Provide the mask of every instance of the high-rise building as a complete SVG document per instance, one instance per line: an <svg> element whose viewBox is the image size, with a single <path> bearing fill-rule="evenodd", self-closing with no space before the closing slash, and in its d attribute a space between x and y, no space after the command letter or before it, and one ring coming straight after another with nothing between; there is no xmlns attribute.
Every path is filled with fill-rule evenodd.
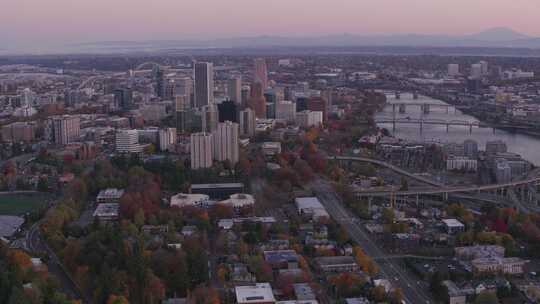
<svg viewBox="0 0 540 304"><path fill-rule="evenodd" d="M177 96L185 96L187 100L189 107L193 107L193 81L192 79L188 77L183 77L185 78L179 78L175 79L175 81L176 87L175 92Z"/></svg>
<svg viewBox="0 0 540 304"><path fill-rule="evenodd" d="M22 93L21 107L22 106L33 106L35 102L34 102L36 99L36 94L29 88L25 88Z"/></svg>
<svg viewBox="0 0 540 304"><path fill-rule="evenodd" d="M204 132L191 134L190 148L191 156L190 154L191 165L191 169L197 170L203 168L208 168L212 167L212 135Z"/></svg>
<svg viewBox="0 0 540 304"><path fill-rule="evenodd" d="M176 126L177 132L181 132L182 133L186 131L187 123L187 111L190 109L189 100L186 96L182 95L180 96L176 96L175 99L175 106Z"/></svg>
<svg viewBox="0 0 540 304"><path fill-rule="evenodd" d="M163 91L162 98L165 100L174 100L174 99L176 95L176 84L174 80L167 80L169 81L165 81L163 87Z"/></svg>
<svg viewBox="0 0 540 304"><path fill-rule="evenodd" d="M80 121L79 117L73 116L66 115L62 116L54 116L49 118L46 125L45 134L47 140L56 144L63 145L73 142L78 140L80 136Z"/></svg>
<svg viewBox="0 0 540 304"><path fill-rule="evenodd" d="M254 136L255 132L256 124L256 120L255 113L252 109L248 108L244 109L246 110L241 111L239 115L240 131L240 135L250 137Z"/></svg>
<svg viewBox="0 0 540 304"><path fill-rule="evenodd" d="M447 68L447 72L448 76L458 76L459 74L459 64L448 64Z"/></svg>
<svg viewBox="0 0 540 304"><path fill-rule="evenodd" d="M263 94L263 91L261 83L257 82L252 84L251 89L251 94L248 105L251 109L253 109L257 118L266 118L266 101Z"/></svg>
<svg viewBox="0 0 540 304"><path fill-rule="evenodd" d="M217 105L218 109L219 122L222 122L229 121L237 123L238 121L238 107L236 103L232 100L226 100Z"/></svg>
<svg viewBox="0 0 540 304"><path fill-rule="evenodd" d="M484 61L481 61L477 64L480 64L481 68L481 72L483 76L485 76L489 74L489 67L488 62Z"/></svg>
<svg viewBox="0 0 540 304"><path fill-rule="evenodd" d="M228 97L238 105L242 105L242 83L241 76L233 76L232 78L228 80L228 88L227 93L228 91Z"/></svg>
<svg viewBox="0 0 540 304"><path fill-rule="evenodd" d="M213 143L214 159L218 161L229 161L233 167L238 162L239 156L239 128L238 124L228 121L223 123L219 123L217 129L213 134Z"/></svg>
<svg viewBox="0 0 540 304"><path fill-rule="evenodd" d="M268 74L266 62L264 58L256 58L254 62L254 82L256 83L260 83L264 92L268 86Z"/></svg>
<svg viewBox="0 0 540 304"><path fill-rule="evenodd" d="M332 112L333 100L333 90L331 89L326 89L328 90L324 90L321 94L321 97L326 100L327 114L327 115Z"/></svg>
<svg viewBox="0 0 540 304"><path fill-rule="evenodd" d="M177 132L175 128L167 128L165 129L161 129L159 132L159 140L160 150L163 151L169 151L171 147L175 144L176 144L177 136Z"/></svg>
<svg viewBox="0 0 540 304"><path fill-rule="evenodd" d="M471 65L471 69L470 74L471 78L475 79L479 79L482 78L483 74L483 68L482 64L478 63Z"/></svg>
<svg viewBox="0 0 540 304"><path fill-rule="evenodd" d="M206 62L196 62L194 66L194 76L195 82L194 103L195 107L202 107L214 103L214 79L213 64Z"/></svg>
<svg viewBox="0 0 540 304"><path fill-rule="evenodd" d="M211 104L208 105L203 107L202 110L202 131L204 132L211 133L217 129L217 126L219 122L219 113L216 106L217 105Z"/></svg>
<svg viewBox="0 0 540 304"><path fill-rule="evenodd" d="M280 101L276 103L276 119L284 120L288 123L292 123L295 121L296 115L296 104L290 101Z"/></svg>
<svg viewBox="0 0 540 304"><path fill-rule="evenodd" d="M133 103L133 94L131 89L129 88L120 88L114 90L114 104L116 109L127 110L128 110L132 107Z"/></svg>
<svg viewBox="0 0 540 304"><path fill-rule="evenodd" d="M326 121L328 117L327 116L328 110L327 106L327 102L324 98L320 97L312 97L307 100L307 109L311 111L319 111L323 113L323 121Z"/></svg>
<svg viewBox="0 0 540 304"><path fill-rule="evenodd" d="M163 98L164 94L166 81L163 70L158 66L156 65L153 70L155 86L155 95L161 98Z"/></svg>
<svg viewBox="0 0 540 304"><path fill-rule="evenodd" d="M305 128L309 128L315 126L315 127L321 125L323 122L323 113L320 111L316 111L304 110L306 111L298 112L296 115L296 122L300 127Z"/></svg>
<svg viewBox="0 0 540 304"><path fill-rule="evenodd" d="M138 153L142 152L142 147L139 143L139 135L137 130L118 130L116 134L115 142L116 146L116 151L119 153Z"/></svg>
<svg viewBox="0 0 540 304"><path fill-rule="evenodd" d="M241 104L242 108L245 108L249 106L250 90L251 90L250 86L246 85L247 86L243 86L241 90L241 100L242 100Z"/></svg>

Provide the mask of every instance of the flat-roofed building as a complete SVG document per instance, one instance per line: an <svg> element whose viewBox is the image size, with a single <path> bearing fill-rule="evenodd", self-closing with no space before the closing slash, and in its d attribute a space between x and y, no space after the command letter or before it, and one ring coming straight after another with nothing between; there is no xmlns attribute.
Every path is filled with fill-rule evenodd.
<svg viewBox="0 0 540 304"><path fill-rule="evenodd" d="M274 156L281 153L281 143L279 142L264 142L261 147L263 152L266 156Z"/></svg>
<svg viewBox="0 0 540 304"><path fill-rule="evenodd" d="M450 234L453 234L464 231L466 226L456 219L443 219L442 221L445 226L446 231Z"/></svg>
<svg viewBox="0 0 540 304"><path fill-rule="evenodd" d="M101 203L114 203L119 202L120 198L122 197L124 193L124 189L109 188L107 189L101 190L98 194L96 198L96 202Z"/></svg>
<svg viewBox="0 0 540 304"><path fill-rule="evenodd" d="M331 257L321 257L315 258L315 262L318 268L323 272L337 273L346 272L354 272L359 270L359 267L355 260L352 256L333 256Z"/></svg>
<svg viewBox="0 0 540 304"><path fill-rule="evenodd" d="M93 216L99 220L101 222L105 223L117 221L119 217L119 204L117 203L100 203L96 208L93 214Z"/></svg>
<svg viewBox="0 0 540 304"><path fill-rule="evenodd" d="M241 209L245 208L252 207L255 205L255 200L253 196L249 194L239 193L230 196L229 199L225 200L219 202L219 204L226 205L233 207L235 209Z"/></svg>
<svg viewBox="0 0 540 304"><path fill-rule="evenodd" d="M257 283L252 285L242 286L236 286L235 288L236 302L239 304L270 304L276 302L272 289L269 283Z"/></svg>
<svg viewBox="0 0 540 304"><path fill-rule="evenodd" d="M298 264L299 258L297 253L293 250L273 250L271 251L264 251L263 254L265 261L270 264L272 268L279 269L294 269L298 268Z"/></svg>
<svg viewBox="0 0 540 304"><path fill-rule="evenodd" d="M223 200L228 198L232 195L239 193L244 193L244 183L217 183L213 184L191 184L191 193L196 194L204 194L209 195L210 199L217 200Z"/></svg>
<svg viewBox="0 0 540 304"><path fill-rule="evenodd" d="M507 258L483 258L472 260L471 263L473 270L474 274L495 273L493 274L499 273L511 275L523 274L525 264L529 261L516 257L511 257Z"/></svg>
<svg viewBox="0 0 540 304"><path fill-rule="evenodd" d="M329 214L324 207L316 197L302 197L295 199L295 203L299 214L307 216L314 220L317 220L321 218L329 218Z"/></svg>
<svg viewBox="0 0 540 304"><path fill-rule="evenodd" d="M205 208L209 205L210 199L208 195L202 194L188 194L180 193L171 197L170 204L172 206L176 206L181 208L190 206L193 207L201 207Z"/></svg>

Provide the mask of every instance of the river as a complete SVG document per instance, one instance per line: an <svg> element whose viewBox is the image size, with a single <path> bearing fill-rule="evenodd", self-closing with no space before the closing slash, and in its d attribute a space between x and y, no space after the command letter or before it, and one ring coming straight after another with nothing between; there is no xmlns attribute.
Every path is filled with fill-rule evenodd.
<svg viewBox="0 0 540 304"><path fill-rule="evenodd" d="M473 126L471 134L468 126L449 126L448 133L445 125L440 125L424 124L421 133L419 124L396 123L396 131L392 131L392 123L379 123L378 126L389 130L395 137L413 141L426 141L444 143L454 142L459 143L467 139L475 140L478 144L479 150L484 150L486 141L499 140L506 142L509 152L517 153L537 166L540 166L540 139L526 135L508 132L503 130L488 128L482 128ZM412 104L426 104L424 103L447 105L445 102L425 96L419 96L418 99L414 99L412 94L403 93L398 101L394 95L387 95L387 104L383 110L375 115L375 120L386 119L391 119L393 108L392 103L398 102ZM442 120L449 121L453 120L466 121L478 121L474 117L462 113L458 110L451 108L448 110L442 107L431 107L429 114L424 115L424 120ZM405 113L399 113L397 105L396 108L396 118L407 119L419 119L422 115L421 107L418 105L408 105Z"/></svg>

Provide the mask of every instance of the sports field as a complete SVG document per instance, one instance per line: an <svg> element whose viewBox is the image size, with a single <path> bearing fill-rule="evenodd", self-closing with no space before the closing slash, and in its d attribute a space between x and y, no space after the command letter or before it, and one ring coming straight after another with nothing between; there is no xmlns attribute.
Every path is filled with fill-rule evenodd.
<svg viewBox="0 0 540 304"><path fill-rule="evenodd" d="M46 204L47 200L47 195L37 193L35 194L0 194L0 215L23 215L29 212L39 209Z"/></svg>

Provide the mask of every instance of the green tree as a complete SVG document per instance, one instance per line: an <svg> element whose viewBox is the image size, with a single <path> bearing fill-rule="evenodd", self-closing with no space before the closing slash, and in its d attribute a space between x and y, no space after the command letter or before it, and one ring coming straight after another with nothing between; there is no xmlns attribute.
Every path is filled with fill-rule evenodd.
<svg viewBox="0 0 540 304"><path fill-rule="evenodd" d="M400 186L399 191L408 191L409 187L408 180L404 177L402 177L400 182Z"/></svg>
<svg viewBox="0 0 540 304"><path fill-rule="evenodd" d="M382 212L382 218L385 224L390 224L394 223L395 219L395 214L392 208L384 208Z"/></svg>
<svg viewBox="0 0 540 304"><path fill-rule="evenodd" d="M134 221L135 225L139 228L143 226L145 223L145 215L143 210L142 209L138 209L136 213L135 212Z"/></svg>
<svg viewBox="0 0 540 304"><path fill-rule="evenodd" d="M498 299L496 294L492 292L491 292L483 291L485 292L481 292L476 298L474 302L474 304L497 304L499 303L499 299Z"/></svg>
<svg viewBox="0 0 540 304"><path fill-rule="evenodd" d="M48 179L44 177L41 177L38 182L37 187L37 191L42 192L47 192L49 190Z"/></svg>

